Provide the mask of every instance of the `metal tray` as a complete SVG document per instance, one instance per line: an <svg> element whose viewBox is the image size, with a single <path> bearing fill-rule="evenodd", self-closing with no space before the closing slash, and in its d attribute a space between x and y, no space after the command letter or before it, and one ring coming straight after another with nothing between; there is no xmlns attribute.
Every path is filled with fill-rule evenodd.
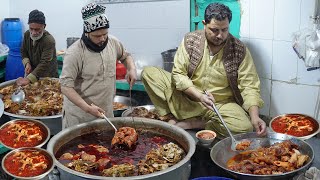
<svg viewBox="0 0 320 180"><path fill-rule="evenodd" d="M128 107L126 108L113 110L114 116L116 117L120 117L125 110L130 109L131 109L130 99L129 97L121 96L115 96L114 98L114 102L118 102L126 105ZM132 106L136 106L137 105L137 101L133 99L131 99Z"/></svg>
<svg viewBox="0 0 320 180"><path fill-rule="evenodd" d="M121 116L124 117L130 117L130 115L133 109L136 108L143 107L147 109L148 111L152 110L151 111L155 110L155 109L154 105L145 105L141 106L137 106L132 109L128 109L124 111L123 112Z"/></svg>
<svg viewBox="0 0 320 180"><path fill-rule="evenodd" d="M14 118L25 119L39 119L37 120L44 119L50 119L61 118L62 116L62 114L55 115L49 116L28 116L16 114L10 113L5 111L3 112L6 116L7 115ZM0 88L2 88L10 85L15 83L16 81L16 79L12 80L6 81L0 84ZM56 78L51 78L54 79L58 79Z"/></svg>

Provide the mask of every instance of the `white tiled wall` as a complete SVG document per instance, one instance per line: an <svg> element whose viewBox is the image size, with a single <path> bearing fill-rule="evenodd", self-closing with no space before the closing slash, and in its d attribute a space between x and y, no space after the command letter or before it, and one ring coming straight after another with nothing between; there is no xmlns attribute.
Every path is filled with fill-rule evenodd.
<svg viewBox="0 0 320 180"><path fill-rule="evenodd" d="M313 15L315 3L315 0L240 0L242 10L241 27L241 38L248 46L254 59L261 81L261 89L262 97L265 101L265 105L260 111L261 114L273 117L280 114L289 113L303 113L320 119L319 106L320 102L320 70L311 71L307 71L303 61L297 57L292 48L292 34L304 28L312 27L311 21L309 16Z"/></svg>
<svg viewBox="0 0 320 180"><path fill-rule="evenodd" d="M271 96L272 89L271 88L272 84L271 86L271 80L269 79L264 78L260 78L261 84L261 94L262 98L264 101L264 105L262 109L260 109L260 114L267 115L269 115L271 102L270 100Z"/></svg>
<svg viewBox="0 0 320 180"><path fill-rule="evenodd" d="M292 49L291 44L292 34L311 25L310 17L314 11L315 0L240 0L241 6L241 38L249 48L261 79L261 93L266 105L261 110L262 115L273 116L285 113L303 113L320 118L317 104L320 100L320 70L307 71L303 61L297 58ZM151 65L161 66L162 60L160 53L168 49L173 48L179 45L184 34L189 31L190 21L190 0L174 0L172 1L163 1L136 3L107 4L106 12L111 22L110 33L119 38L138 61L138 66ZM67 37L80 37L82 30L81 7L91 0L82 1L72 0L65 1L61 0L45 0L41 1L33 0L1 0L0 13L0 19L6 16L22 18L25 26L29 12L36 8L45 12L47 19L47 29L55 36L57 43L57 49L65 49Z"/></svg>
<svg viewBox="0 0 320 180"><path fill-rule="evenodd" d="M291 41L291 35L290 31L295 31L299 30L299 24L301 16L300 15L300 8L301 0L275 0L274 8L274 15L273 19L274 29L273 39L276 40L280 40ZM258 0L253 0L256 1Z"/></svg>
<svg viewBox="0 0 320 180"><path fill-rule="evenodd" d="M273 116L285 113L302 113L314 116L315 109L319 87L305 85L295 84L285 83L287 82L272 81L272 92L271 96L270 115Z"/></svg>
<svg viewBox="0 0 320 180"><path fill-rule="evenodd" d="M124 3L106 4L106 13L110 21L110 33L118 38L132 55L138 64L145 64L158 66L162 67L162 61L161 52L177 47L180 43L185 33L190 31L190 0L174 0L168 1L158 0L160 1ZM39 9L45 13L47 20L47 30L54 35L58 50L66 49L66 39L69 37L81 37L83 30L83 21L81 15L81 8L93 0L86 0L82 1L76 0L44 0L40 2L37 0L11 0L10 5L10 16L21 17L26 28L27 26L28 13L34 9Z"/></svg>
<svg viewBox="0 0 320 180"><path fill-rule="evenodd" d="M250 29L249 30L250 38L257 39L273 39L274 22L273 18L275 9L274 8L275 0L249 0L250 4L249 6L250 16L249 24Z"/></svg>
<svg viewBox="0 0 320 180"><path fill-rule="evenodd" d="M9 17L9 1L11 0L1 0L0 13L0 23L1 21L1 24L4 19L5 18ZM3 33L0 33L0 42L2 42L1 35Z"/></svg>
<svg viewBox="0 0 320 180"><path fill-rule="evenodd" d="M296 54L294 52L292 48L292 44L291 42L283 41L278 41L274 40L273 43L273 54L272 59L273 57L272 70L272 79L274 80L278 80L290 82L294 82L297 80L295 80L297 73L297 62L298 58Z"/></svg>

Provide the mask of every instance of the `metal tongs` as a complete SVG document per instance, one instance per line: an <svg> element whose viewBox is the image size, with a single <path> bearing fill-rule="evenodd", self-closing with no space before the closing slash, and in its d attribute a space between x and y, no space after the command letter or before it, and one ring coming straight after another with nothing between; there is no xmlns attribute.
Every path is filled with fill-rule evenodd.
<svg viewBox="0 0 320 180"><path fill-rule="evenodd" d="M243 150L245 149L239 149L236 147L244 142L242 141L240 142L236 140L235 139L232 134L228 127L227 126L224 120L213 102L212 104L212 108L213 108L215 112L218 116L221 121L226 129L231 139L232 144L231 145L231 149L234 151ZM209 95L208 93L205 89L204 92L208 97ZM250 145L251 144L247 145L250 146Z"/></svg>

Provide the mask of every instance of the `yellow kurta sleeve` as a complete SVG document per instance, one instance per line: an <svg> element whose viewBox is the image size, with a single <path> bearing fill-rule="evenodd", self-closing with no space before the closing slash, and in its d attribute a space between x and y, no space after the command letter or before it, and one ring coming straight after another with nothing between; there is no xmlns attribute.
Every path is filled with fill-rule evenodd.
<svg viewBox="0 0 320 180"><path fill-rule="evenodd" d="M182 91L186 90L188 88L193 86L193 84L191 80L187 75L189 63L189 56L184 46L184 41L182 41L182 42L177 50L177 51L174 58L174 64L172 72L172 80L177 90Z"/></svg>
<svg viewBox="0 0 320 180"><path fill-rule="evenodd" d="M238 86L242 95L244 102L242 106L246 111L252 106L257 106L260 108L262 107L264 103L260 95L260 81L252 58L249 50L247 48L246 50L246 55L243 61L239 67L238 74L238 81L239 85Z"/></svg>

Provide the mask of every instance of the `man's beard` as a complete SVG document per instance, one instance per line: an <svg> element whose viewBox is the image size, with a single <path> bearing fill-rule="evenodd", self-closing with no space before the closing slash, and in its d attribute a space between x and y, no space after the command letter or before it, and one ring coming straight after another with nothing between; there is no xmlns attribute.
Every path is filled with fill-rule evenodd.
<svg viewBox="0 0 320 180"><path fill-rule="evenodd" d="M30 34L30 38L34 41L36 41L42 38L43 34L43 30L41 33L42 34L40 34L37 36L32 36L31 32Z"/></svg>

